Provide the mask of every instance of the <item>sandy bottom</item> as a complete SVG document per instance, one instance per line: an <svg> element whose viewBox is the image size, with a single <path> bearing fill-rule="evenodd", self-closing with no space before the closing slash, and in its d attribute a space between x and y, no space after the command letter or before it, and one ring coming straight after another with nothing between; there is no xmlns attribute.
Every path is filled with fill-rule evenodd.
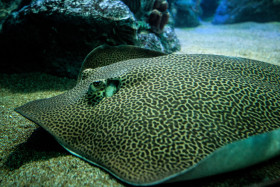
<svg viewBox="0 0 280 187"><path fill-rule="evenodd" d="M30 73L28 74L0 75L0 172L0 186L25 185L62 186L60 185L89 186L122 186L124 185L106 172L66 152L50 135L33 123L27 120L12 110L16 107L33 100L57 95L71 88L75 85L75 80L57 77L40 73ZM243 57L250 58L280 65L280 23L271 23L263 24L249 23L221 26L215 26L207 23L199 27L190 29L175 29L181 42L182 49L179 53L204 53ZM239 186L270 182L280 177L280 157L277 157L261 164L239 171L229 173L204 179L185 182L184 184L190 186Z"/></svg>
<svg viewBox="0 0 280 187"><path fill-rule="evenodd" d="M280 23L278 22L261 24L257 23L249 22L248 23L244 23L229 25L213 25L209 23L205 23L199 27L193 28L180 29L176 29L176 32L181 43L181 51L177 53L185 53L190 54L194 53L205 54L213 54L248 58L262 61L274 64L280 65Z"/></svg>

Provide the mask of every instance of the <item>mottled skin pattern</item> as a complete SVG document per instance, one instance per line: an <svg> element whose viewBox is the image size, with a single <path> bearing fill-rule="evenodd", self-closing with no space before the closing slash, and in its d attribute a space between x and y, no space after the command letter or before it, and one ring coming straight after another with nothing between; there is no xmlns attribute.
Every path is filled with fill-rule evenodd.
<svg viewBox="0 0 280 187"><path fill-rule="evenodd" d="M82 65L80 72L86 70L86 72L82 73L84 74L80 73L78 80L80 80L82 74L83 75L87 75L89 71L90 73L88 74L92 74L94 70L92 69L95 68L100 67L112 64L121 61L138 58L147 58L166 55L166 54L161 52L149 50L147 49L139 48L138 47L136 51L136 47L123 45L116 47L111 47L104 45L97 48L96 48L89 53L85 59L84 63Z"/></svg>
<svg viewBox="0 0 280 187"><path fill-rule="evenodd" d="M84 64L86 74L73 89L61 95L51 98L31 102L16 109L21 114L37 123L53 135L62 145L76 154L104 168L125 182L136 184L150 184L164 179L196 164L222 146L238 140L246 139L251 136L274 130L280 127L280 67L266 63L247 59L210 55L179 55L173 54L150 58L140 58L117 62L107 66L94 69L88 69L88 65ZM120 81L119 89L110 97L103 97L99 102L91 102L89 95L89 88L92 83L111 79ZM115 54L107 53L104 58ZM130 53L123 51L128 58ZM109 51L116 48L104 48ZM135 48L136 51L141 49Z"/></svg>

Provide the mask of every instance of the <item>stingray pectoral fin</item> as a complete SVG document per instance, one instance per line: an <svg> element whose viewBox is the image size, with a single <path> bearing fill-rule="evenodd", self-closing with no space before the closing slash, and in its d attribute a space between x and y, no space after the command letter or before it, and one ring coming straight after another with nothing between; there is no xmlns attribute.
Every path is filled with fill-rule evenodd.
<svg viewBox="0 0 280 187"><path fill-rule="evenodd" d="M244 168L266 160L267 160L280 154L280 129L276 129L276 130L262 134L253 136L243 140L237 141L222 147L192 167L175 175L177 176L167 181L168 182L180 181L200 178L204 177L232 171Z"/></svg>
<svg viewBox="0 0 280 187"><path fill-rule="evenodd" d="M14 109L14 110L28 119L34 122L50 132L49 130L50 128L49 126L53 124L48 121L50 119L52 115L55 116L60 117L60 115L59 111L69 104L73 103L79 99L78 97L68 97L73 93L70 91L61 94L53 97L42 99L35 100L27 103ZM44 116L46 115L50 115L48 117Z"/></svg>
<svg viewBox="0 0 280 187"><path fill-rule="evenodd" d="M82 72L86 69L90 68L92 69L112 64L118 62L131 59L142 58L148 58L161 56L166 55L165 53L157 51L142 48L134 46L129 45L111 46L106 45L102 45L92 50L86 57L84 61L80 70L80 73L78 77L78 81L80 81L81 77L81 72Z"/></svg>
<svg viewBox="0 0 280 187"><path fill-rule="evenodd" d="M49 100L53 99L51 98L52 99L46 98L48 99L41 99L29 102L21 106L14 109L15 111L31 121L32 121L42 127L46 130L48 131L50 130L46 127L46 123L44 119L42 119L42 116L45 112L47 108L53 108L53 106L50 106L50 104Z"/></svg>

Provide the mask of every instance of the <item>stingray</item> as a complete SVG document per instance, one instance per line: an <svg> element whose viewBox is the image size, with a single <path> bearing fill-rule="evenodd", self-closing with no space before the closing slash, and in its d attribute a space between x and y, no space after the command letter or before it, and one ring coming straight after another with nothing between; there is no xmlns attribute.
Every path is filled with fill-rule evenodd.
<svg viewBox="0 0 280 187"><path fill-rule="evenodd" d="M133 185L152 185L161 183L194 179L218 174L243 168L271 158L280 154L280 66L259 61L242 58L201 54L167 54L131 46L101 46L91 51L84 60L76 86L72 89L60 95L54 97L32 101L14 110L45 129L70 153L104 169L120 180Z"/></svg>

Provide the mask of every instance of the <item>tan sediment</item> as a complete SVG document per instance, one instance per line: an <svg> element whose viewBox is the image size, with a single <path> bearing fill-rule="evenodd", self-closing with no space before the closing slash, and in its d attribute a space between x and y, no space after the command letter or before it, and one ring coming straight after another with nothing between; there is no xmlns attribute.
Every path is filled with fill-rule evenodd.
<svg viewBox="0 0 280 187"><path fill-rule="evenodd" d="M71 185L76 186L124 186L120 182L103 170L69 154L60 147L51 136L46 135L43 130L38 130L38 126L22 117L12 110L16 107L33 100L57 95L71 88L75 85L75 80L39 73L27 73L29 74L0 75L0 182L0 186L60 186L62 185L67 186ZM175 29L182 45L182 49L179 53L200 53L215 54L250 58L280 65L280 23L268 23L264 24L250 23L244 23L232 25L225 25L217 26L207 23L196 28L180 29ZM190 186L216 186L249 185L272 181L280 176L280 159L279 157L261 164L244 170L218 176L205 179L186 182L184 184Z"/></svg>
<svg viewBox="0 0 280 187"><path fill-rule="evenodd" d="M176 32L182 46L180 53L195 54L193 53L204 54L213 54L248 58L262 61L274 64L280 65L280 22L264 23L260 23L248 22L247 23L243 23L228 25L213 25L210 23L205 23L198 27L194 28L176 29Z"/></svg>

